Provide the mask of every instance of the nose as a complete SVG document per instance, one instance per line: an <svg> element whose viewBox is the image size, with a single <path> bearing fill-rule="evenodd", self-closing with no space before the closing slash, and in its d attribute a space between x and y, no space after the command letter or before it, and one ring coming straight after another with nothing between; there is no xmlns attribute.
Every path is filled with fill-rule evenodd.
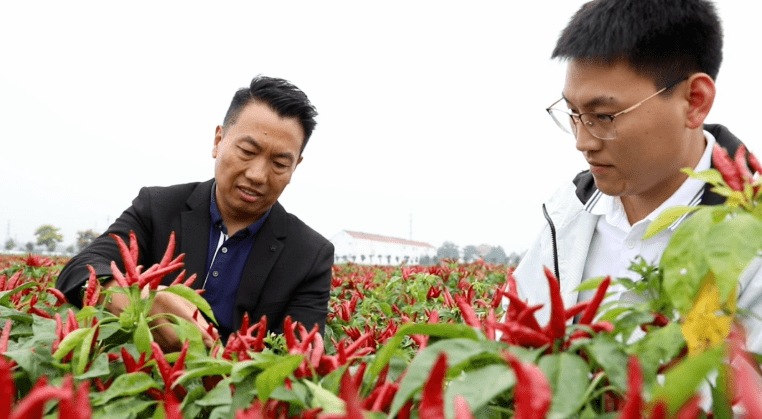
<svg viewBox="0 0 762 419"><path fill-rule="evenodd" d="M269 166L266 159L262 156L257 157L249 161L245 171L245 176L248 180L254 184L262 184L266 183L269 175Z"/></svg>
<svg viewBox="0 0 762 419"><path fill-rule="evenodd" d="M595 151L599 150L602 148L604 140L599 139L593 136L587 129L583 127L581 123L577 123L575 133L576 147L580 152Z"/></svg>

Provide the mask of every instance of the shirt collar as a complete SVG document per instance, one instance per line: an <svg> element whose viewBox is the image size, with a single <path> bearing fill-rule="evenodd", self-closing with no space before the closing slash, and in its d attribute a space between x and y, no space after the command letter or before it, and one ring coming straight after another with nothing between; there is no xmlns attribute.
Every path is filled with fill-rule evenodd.
<svg viewBox="0 0 762 419"><path fill-rule="evenodd" d="M624 230L629 230L630 226L620 198L606 195L596 190L586 204L586 210L595 215L603 215L609 224L620 227ZM655 220L665 209L679 205L695 206L699 204L704 186L703 181L689 177L672 195L646 217L649 222ZM711 169L712 150L716 140L712 134L705 130L706 147L694 171L699 172ZM670 226L671 231L675 229L684 218L684 216Z"/></svg>
<svg viewBox="0 0 762 419"><path fill-rule="evenodd" d="M216 182L214 182L211 192L210 212L211 222L212 226L222 231L227 236L227 229L217 205L216 200ZM271 207L265 214L256 221L248 226L246 229L240 231L246 231L245 235L252 235L256 234L270 214Z"/></svg>

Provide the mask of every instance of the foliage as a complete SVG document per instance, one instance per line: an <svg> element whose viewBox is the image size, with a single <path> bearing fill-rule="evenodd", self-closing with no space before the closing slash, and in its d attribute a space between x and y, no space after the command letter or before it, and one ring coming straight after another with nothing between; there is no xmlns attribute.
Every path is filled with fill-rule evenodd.
<svg viewBox="0 0 762 419"><path fill-rule="evenodd" d="M438 260L448 259L457 260L460 256L458 246L452 242L446 241L437 250L437 254L436 256Z"/></svg>
<svg viewBox="0 0 762 419"><path fill-rule="evenodd" d="M5 250L9 250L8 251L12 250L15 246L16 245L14 240L12 238L8 238L5 243L4 246Z"/></svg>
<svg viewBox="0 0 762 419"><path fill-rule="evenodd" d="M58 233L60 229L51 225L47 224L38 227L34 234L37 236L37 244L46 246L49 251L53 251L55 248L57 242L61 242L63 240L62 235Z"/></svg>
<svg viewBox="0 0 762 419"><path fill-rule="evenodd" d="M77 232L76 246L78 251L81 251L87 247L96 238L101 234L95 232L91 229L86 230Z"/></svg>

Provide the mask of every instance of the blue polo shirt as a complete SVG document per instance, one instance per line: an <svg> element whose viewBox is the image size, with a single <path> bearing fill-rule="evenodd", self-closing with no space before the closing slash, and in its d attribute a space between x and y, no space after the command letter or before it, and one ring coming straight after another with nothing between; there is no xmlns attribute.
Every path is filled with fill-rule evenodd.
<svg viewBox="0 0 762 419"><path fill-rule="evenodd" d="M233 311L242 274L257 233L269 215L270 211L246 228L239 231L232 237L228 237L226 226L217 207L215 194L216 183L211 192L210 214L211 218L207 259L204 286L205 291L202 295L209 303L219 324L219 333L225 337L231 332Z"/></svg>

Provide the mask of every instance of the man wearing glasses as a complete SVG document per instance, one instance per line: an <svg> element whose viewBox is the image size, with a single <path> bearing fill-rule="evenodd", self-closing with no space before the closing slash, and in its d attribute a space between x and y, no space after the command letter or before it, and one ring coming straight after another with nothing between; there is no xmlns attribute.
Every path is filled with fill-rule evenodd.
<svg viewBox="0 0 762 419"><path fill-rule="evenodd" d="M561 98L547 109L552 119L570 138L589 164L589 168L564 185L542 208L547 222L537 241L529 250L515 272L521 294L532 304L544 303L543 315L548 319L548 284L543 275L543 265L553 269L560 280L565 304L569 306L591 298L593 292L576 292L576 288L583 279L609 275L640 280L639 276L627 269L638 255L651 263L658 262L676 226L646 240L641 239L648 226L664 209L678 205L715 205L724 202L723 198L711 192L703 182L689 178L679 170L686 167L701 171L711 168L711 149L716 142L733 153L742 143L722 125L703 125L715 98L715 81L722 59L722 28L713 4L705 0L599 0L584 4L558 38L552 57L569 61ZM739 306L762 315L762 278L742 283ZM762 331L759 321L752 319L748 325L750 350L762 351ZM612 299L630 300L636 297L614 286Z"/></svg>

